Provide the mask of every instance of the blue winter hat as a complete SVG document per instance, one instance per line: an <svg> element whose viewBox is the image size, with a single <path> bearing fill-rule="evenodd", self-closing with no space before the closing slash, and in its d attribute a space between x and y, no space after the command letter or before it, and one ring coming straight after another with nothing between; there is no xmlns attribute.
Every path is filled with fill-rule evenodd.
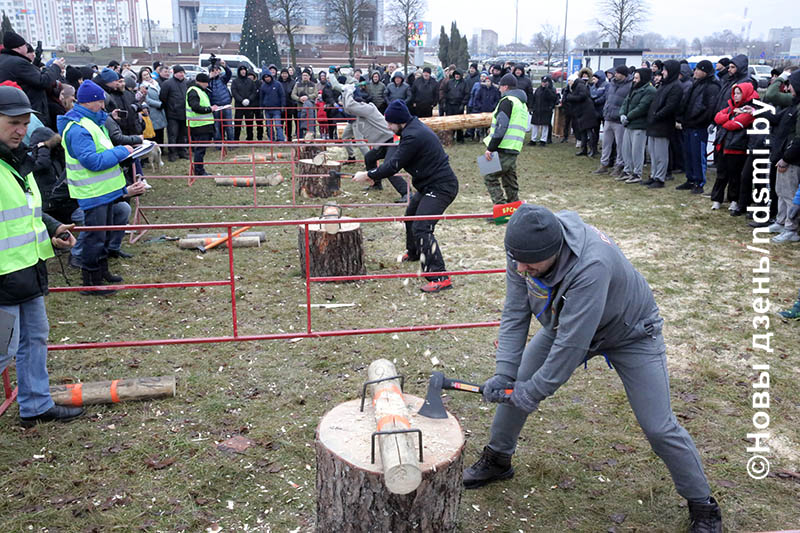
<svg viewBox="0 0 800 533"><path fill-rule="evenodd" d="M78 89L77 94L77 102L80 104L98 101L105 100L105 93L102 88L91 80L85 80Z"/></svg>
<svg viewBox="0 0 800 533"><path fill-rule="evenodd" d="M100 80L107 84L116 81L120 78L119 74L113 70L109 68L104 68L98 76Z"/></svg>
<svg viewBox="0 0 800 533"><path fill-rule="evenodd" d="M404 124L410 122L412 117L405 103L401 98L390 103L386 110L384 115L387 122L394 124Z"/></svg>

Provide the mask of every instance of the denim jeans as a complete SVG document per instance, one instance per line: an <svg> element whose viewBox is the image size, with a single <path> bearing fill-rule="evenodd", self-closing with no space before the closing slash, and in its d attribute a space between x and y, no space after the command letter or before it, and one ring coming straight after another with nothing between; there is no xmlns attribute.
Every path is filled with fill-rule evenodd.
<svg viewBox="0 0 800 533"><path fill-rule="evenodd" d="M108 247L111 235L111 232L103 231L87 231L84 239L81 254L81 258L82 268L92 271L96 271L100 269L99 261L107 258ZM113 224L113 203L109 203L93 208L84 211L85 226L107 226Z"/></svg>
<svg viewBox="0 0 800 533"><path fill-rule="evenodd" d="M230 141L235 140L234 136L233 113L231 108L227 108L213 113L215 121L214 124L215 131L214 136L214 140L217 141L223 140L221 134L224 129L225 140Z"/></svg>
<svg viewBox="0 0 800 533"><path fill-rule="evenodd" d="M121 201L113 204L112 215L113 225L128 225L131 207L127 202ZM88 232L80 232L77 236L75 246L70 250L71 256L80 260L82 249ZM108 248L110 250L119 251L125 232L122 231L111 232ZM84 212L80 207L72 213L71 218L72 222L79 226L84 226L85 220Z"/></svg>
<svg viewBox="0 0 800 533"><path fill-rule="evenodd" d="M706 128L688 128L683 130L685 155L684 162L687 181L691 182L702 187L706 184L706 172L707 166L706 147L708 139L708 133Z"/></svg>
<svg viewBox="0 0 800 533"><path fill-rule="evenodd" d="M267 133L269 138L274 141L283 142L286 140L284 134L283 128L281 124L281 117L282 113L280 109L268 109L264 111L266 119Z"/></svg>
<svg viewBox="0 0 800 533"><path fill-rule="evenodd" d="M26 302L15 305L0 305L0 309L15 316L14 329L7 354L0 352L0 372L8 365L13 356L16 360L16 371L18 387L18 399L21 417L32 417L43 413L55 405L49 393L49 377L46 366L47 358L47 343L49 328L43 295Z"/></svg>

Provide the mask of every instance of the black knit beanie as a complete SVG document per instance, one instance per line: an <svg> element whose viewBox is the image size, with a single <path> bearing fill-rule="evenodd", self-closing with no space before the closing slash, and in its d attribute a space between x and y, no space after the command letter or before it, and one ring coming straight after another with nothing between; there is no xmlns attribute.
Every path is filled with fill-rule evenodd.
<svg viewBox="0 0 800 533"><path fill-rule="evenodd" d="M510 218L505 235L505 248L508 255L515 261L526 263L537 263L550 258L557 254L561 247L564 239L562 226L555 215L548 209L542 206L531 204L521 204Z"/></svg>

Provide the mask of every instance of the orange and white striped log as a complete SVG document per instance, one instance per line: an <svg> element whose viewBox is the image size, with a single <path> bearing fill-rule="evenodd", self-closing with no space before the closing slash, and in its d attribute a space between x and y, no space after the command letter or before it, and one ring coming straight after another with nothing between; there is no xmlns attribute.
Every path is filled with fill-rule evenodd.
<svg viewBox="0 0 800 533"><path fill-rule="evenodd" d="M91 382L50 386L50 393L56 405L78 406L115 403L132 400L141 400L174 397L176 393L176 380L174 376L160 376L96 382Z"/></svg>
<svg viewBox="0 0 800 533"><path fill-rule="evenodd" d="M377 437L386 488L394 494L407 494L417 489L421 482L422 476L418 458L417 437L412 432L390 435L381 435ZM410 429L409 415L398 378L371 385L375 418L378 431L382 431ZM384 359L373 361L368 370L369 381L397 375L394 363Z"/></svg>

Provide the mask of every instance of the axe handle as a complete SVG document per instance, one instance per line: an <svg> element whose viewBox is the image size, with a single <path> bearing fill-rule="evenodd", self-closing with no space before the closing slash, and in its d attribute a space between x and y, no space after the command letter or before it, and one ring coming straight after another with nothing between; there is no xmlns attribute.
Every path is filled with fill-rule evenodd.
<svg viewBox="0 0 800 533"><path fill-rule="evenodd" d="M483 385L479 385L463 381L445 378L442 387L443 389L458 390L482 394L483 392ZM509 395L513 392L513 389L505 389L505 393Z"/></svg>
<svg viewBox="0 0 800 533"><path fill-rule="evenodd" d="M229 237L227 235L213 241L206 246L200 250L204 253L208 250L213 248L227 241ZM232 232L230 236L231 238L235 237L244 232L252 228L251 226L246 226Z"/></svg>

